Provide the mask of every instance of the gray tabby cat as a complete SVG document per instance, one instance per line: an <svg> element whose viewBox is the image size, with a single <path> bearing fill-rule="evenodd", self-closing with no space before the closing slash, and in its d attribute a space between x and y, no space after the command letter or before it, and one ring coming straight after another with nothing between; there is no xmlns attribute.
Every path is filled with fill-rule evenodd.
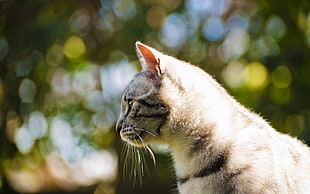
<svg viewBox="0 0 310 194"><path fill-rule="evenodd" d="M122 99L121 113L116 128L122 139L133 146L148 148L146 144L168 144L173 158L179 193L183 194L230 193L246 193L250 194L275 193L287 193L310 194L310 149L301 142L287 135L278 133L262 118L244 107L237 102L209 75L199 68L161 53L152 48L141 43L136 43L138 56L142 65L143 71L135 76L125 89Z"/></svg>

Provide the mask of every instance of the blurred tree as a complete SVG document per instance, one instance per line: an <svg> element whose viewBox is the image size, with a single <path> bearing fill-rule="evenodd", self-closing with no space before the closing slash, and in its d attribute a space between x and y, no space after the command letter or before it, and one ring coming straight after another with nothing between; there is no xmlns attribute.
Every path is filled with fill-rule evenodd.
<svg viewBox="0 0 310 194"><path fill-rule="evenodd" d="M175 188L173 172L167 174L167 166L171 165L168 154L158 149L156 168L147 160L150 175L144 177L142 186L133 186L133 180L122 178L124 161L119 158L122 147L120 140L115 135L113 130L119 107L119 96L125 84L129 81L139 68L135 54L134 41L140 40L170 54L200 66L212 74L244 105L262 114L277 130L299 137L310 145L310 2L306 0L296 2L285 0L280 3L275 1L213 0L204 1L196 0L130 0L126 1L116 0L70 1L26 0L22 1L2 0L0 4L0 188L1 193L36 193L43 192L56 193L60 192L87 193L168 193Z"/></svg>

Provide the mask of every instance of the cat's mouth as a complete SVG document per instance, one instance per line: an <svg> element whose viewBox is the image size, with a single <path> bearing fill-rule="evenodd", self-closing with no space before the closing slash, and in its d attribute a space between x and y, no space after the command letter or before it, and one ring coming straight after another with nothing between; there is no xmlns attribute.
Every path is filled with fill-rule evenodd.
<svg viewBox="0 0 310 194"><path fill-rule="evenodd" d="M146 144L143 138L144 134L145 136L145 131L146 130L132 127L125 127L120 131L120 135L123 141L124 141L134 146L141 147L145 145Z"/></svg>

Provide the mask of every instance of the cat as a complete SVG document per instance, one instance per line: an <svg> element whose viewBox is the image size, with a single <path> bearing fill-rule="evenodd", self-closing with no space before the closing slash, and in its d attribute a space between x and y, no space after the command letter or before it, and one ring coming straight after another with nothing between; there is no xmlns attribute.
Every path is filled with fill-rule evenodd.
<svg viewBox="0 0 310 194"><path fill-rule="evenodd" d="M208 74L198 67L164 54L140 42L136 42L137 55L142 66L142 71L136 75L126 87L122 96L120 116L116 125L116 130L120 135L121 139L133 146L149 149L148 144L168 144L173 161L176 177L177 187L180 194L214 194L231 193L246 194L279 193L283 194L287 193L310 194L310 149L300 141L289 136L276 131L261 117L245 108L227 93L225 89Z"/></svg>

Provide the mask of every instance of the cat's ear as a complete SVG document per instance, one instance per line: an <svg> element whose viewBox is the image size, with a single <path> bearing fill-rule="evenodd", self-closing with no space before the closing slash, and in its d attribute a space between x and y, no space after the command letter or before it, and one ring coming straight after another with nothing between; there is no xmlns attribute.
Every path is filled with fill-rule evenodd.
<svg viewBox="0 0 310 194"><path fill-rule="evenodd" d="M160 76L161 76L161 70L160 63L160 59L156 57L156 51L153 49L139 42L136 42L137 53L142 66L142 69L145 71L149 71L155 73Z"/></svg>

